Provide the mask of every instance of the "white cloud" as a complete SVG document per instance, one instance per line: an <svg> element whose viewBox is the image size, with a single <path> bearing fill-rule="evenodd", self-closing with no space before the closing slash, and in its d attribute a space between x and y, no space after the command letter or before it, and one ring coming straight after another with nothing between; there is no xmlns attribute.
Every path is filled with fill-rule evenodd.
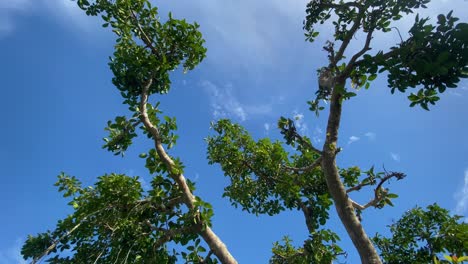
<svg viewBox="0 0 468 264"><path fill-rule="evenodd" d="M270 128L270 124L268 123L264 123L264 128L267 133L269 132Z"/></svg>
<svg viewBox="0 0 468 264"><path fill-rule="evenodd" d="M400 155L396 153L391 152L390 155L390 156L392 159L393 160L397 162L400 162Z"/></svg>
<svg viewBox="0 0 468 264"><path fill-rule="evenodd" d="M449 95L450 94L454 96L460 97L463 95L461 93L454 91L449 91Z"/></svg>
<svg viewBox="0 0 468 264"><path fill-rule="evenodd" d="M26 262L21 255L21 248L23 243L23 239L17 239L11 247L4 249L0 249L0 264L26 264Z"/></svg>
<svg viewBox="0 0 468 264"><path fill-rule="evenodd" d="M319 127L318 126L316 127L315 128L313 132L313 136L312 137L313 143L317 144L322 142L322 140L323 130Z"/></svg>
<svg viewBox="0 0 468 264"><path fill-rule="evenodd" d="M373 132L368 132L363 135L365 136L369 139L367 140L374 141L376 138L376 134Z"/></svg>
<svg viewBox="0 0 468 264"><path fill-rule="evenodd" d="M72 26L77 28L87 33L95 31L99 29L103 23L101 17L93 17L87 16L85 12L78 7L76 1L66 0L42 0L43 4L49 13L68 26Z"/></svg>
<svg viewBox="0 0 468 264"><path fill-rule="evenodd" d="M88 17L77 5L76 1L68 0L0 0L0 36L9 34L14 32L19 15L30 14L35 13L43 15L41 16L55 17L60 25L73 26L86 32L96 31L102 23L100 17Z"/></svg>
<svg viewBox="0 0 468 264"><path fill-rule="evenodd" d="M272 103L251 105L242 104L233 93L233 88L232 84L227 84L223 87L219 87L209 81L203 81L201 85L209 96L212 110L212 114L215 119L226 118L235 118L241 121L245 121L251 116L261 116L269 114L272 112Z"/></svg>
<svg viewBox="0 0 468 264"><path fill-rule="evenodd" d="M455 213L459 215L466 215L466 214L468 210L468 169L466 169L464 173L464 179L463 186L456 192L454 196L457 201L456 207L455 209Z"/></svg>
<svg viewBox="0 0 468 264"><path fill-rule="evenodd" d="M244 109L237 99L237 98L232 95L232 90L229 84L223 88L219 88L215 85L209 81L202 81L201 85L209 95L211 103L213 117L216 119L234 117L242 121L246 121L247 115Z"/></svg>
<svg viewBox="0 0 468 264"><path fill-rule="evenodd" d="M299 132L303 135L307 135L308 133L308 127L306 123L304 121L304 115L296 110L294 112L293 110L293 115L294 123Z"/></svg>
<svg viewBox="0 0 468 264"><path fill-rule="evenodd" d="M356 136L352 136L349 138L348 145L353 143L359 140L360 140L360 138Z"/></svg>
<svg viewBox="0 0 468 264"><path fill-rule="evenodd" d="M139 177L138 179L140 183L143 190L146 191L150 190L151 188L151 184L146 181L143 177Z"/></svg>
<svg viewBox="0 0 468 264"><path fill-rule="evenodd" d="M199 173L195 173L195 177L194 175L193 180L194 182L198 180L200 177Z"/></svg>

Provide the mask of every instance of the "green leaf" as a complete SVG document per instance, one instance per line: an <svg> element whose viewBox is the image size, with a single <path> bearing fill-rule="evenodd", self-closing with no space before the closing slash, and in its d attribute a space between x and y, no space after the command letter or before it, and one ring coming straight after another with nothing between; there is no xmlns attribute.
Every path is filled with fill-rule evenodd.
<svg viewBox="0 0 468 264"><path fill-rule="evenodd" d="M369 76L368 79L370 81L372 81L376 79L377 77L377 75L375 74L373 74Z"/></svg>

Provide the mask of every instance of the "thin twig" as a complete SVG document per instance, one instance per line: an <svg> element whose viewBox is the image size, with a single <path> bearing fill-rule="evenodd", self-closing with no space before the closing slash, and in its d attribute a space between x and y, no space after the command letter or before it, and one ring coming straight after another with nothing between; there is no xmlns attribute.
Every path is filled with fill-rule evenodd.
<svg viewBox="0 0 468 264"><path fill-rule="evenodd" d="M361 205L358 203L349 198L349 199L353 205L353 207L360 210L364 210L372 206L376 206L382 199L384 196L381 194L382 190L382 186L384 183L392 178L396 178L398 180L403 179L406 175L402 173L396 172L390 172L392 173L387 173L387 175L381 179L374 191L374 198L364 205ZM364 186L371 185L369 184L361 184L347 190L347 193L352 192L350 191L358 190Z"/></svg>
<svg viewBox="0 0 468 264"><path fill-rule="evenodd" d="M282 167L288 170L291 170L295 172L309 172L311 171L315 168L321 164L321 162L322 158L320 157L317 159L311 164L307 166L303 167L293 167L285 165L282 165Z"/></svg>

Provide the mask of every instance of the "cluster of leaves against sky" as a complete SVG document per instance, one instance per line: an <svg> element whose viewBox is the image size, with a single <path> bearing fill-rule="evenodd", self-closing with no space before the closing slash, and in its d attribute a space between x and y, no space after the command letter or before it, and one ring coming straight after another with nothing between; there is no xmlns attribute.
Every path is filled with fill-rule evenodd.
<svg viewBox="0 0 468 264"><path fill-rule="evenodd" d="M330 103L325 143L322 148L315 147L310 139L300 134L291 119L281 116L277 125L285 140L272 142L268 137L255 141L242 126L225 119L211 124L215 133L207 138L209 164L218 163L230 181L224 193L235 207L240 207L248 213L275 215L287 210L302 211L310 237L297 249L288 238L274 244L270 263L329 263L346 253L339 246L339 236L325 226L333 204L363 263L429 263L443 254L467 255L468 227L458 216L450 217L448 211L435 205L411 210L390 227L393 236L389 238L378 235L370 240L361 224L360 213L368 208L382 209L398 196L385 187L390 179L402 180L406 176L400 172L376 172L373 167L364 171L357 167L337 168L336 157L341 150L337 145L342 104L356 95L352 89L368 88L378 74L387 73L390 92L420 89L408 96L411 106L418 105L427 110L439 100L438 95L448 88L455 88L460 79L468 77L468 23L458 23L451 13L437 16L437 25L428 24L429 20L417 16L409 37L388 50L370 54L373 33L392 31L391 23L419 8L425 8L429 0L390 1L378 0L342 1L314 0L307 4L304 25L306 40L313 42L319 34L313 26L331 21L335 28L332 42L328 41L324 48L328 55L328 64L318 70L319 83L315 99L308 102L312 110L319 114L326 108L320 105L324 99ZM117 37L114 53L109 65L114 75L112 80L132 114L108 122L105 148L117 155L123 154L139 134L147 135L155 146L141 155L152 178L150 191L144 192L138 178L119 174L110 174L99 177L93 187L83 187L77 178L61 173L56 184L74 210L73 214L58 222L55 229L28 238L22 249L23 256L35 263L45 257L49 263L172 263L182 260L187 263L238 263L211 228L212 206L194 194L195 184L183 176L183 162L167 152L177 141L175 118L163 115L158 102L149 103L148 96L170 92L170 72L182 65L186 72L198 65L205 56L204 41L197 24L174 18L170 15L162 21L158 15L158 9L147 0L78 0L78 6L90 16L101 16L104 21L103 27L110 27ZM350 199L349 194L372 186L376 189L368 203L361 205ZM366 36L359 51L348 58L344 55L352 38L360 31ZM345 88L350 79L352 88Z"/></svg>

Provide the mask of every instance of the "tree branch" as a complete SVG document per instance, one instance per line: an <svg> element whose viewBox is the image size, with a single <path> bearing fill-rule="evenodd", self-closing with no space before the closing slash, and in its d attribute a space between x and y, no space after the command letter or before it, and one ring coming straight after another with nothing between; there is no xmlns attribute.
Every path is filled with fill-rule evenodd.
<svg viewBox="0 0 468 264"><path fill-rule="evenodd" d="M349 44L351 39L356 32L359 28L361 24L361 21L363 17L365 12L365 8L363 6L359 7L359 12L354 21L353 20L353 25L344 39L335 57L335 62L334 60L331 64L335 67L338 62L338 61L342 59L344 53Z"/></svg>
<svg viewBox="0 0 468 264"><path fill-rule="evenodd" d="M323 7L327 8L340 9L352 7L361 8L365 7L364 6L358 3L354 2L348 2L344 3L337 4L331 3L326 3L319 4Z"/></svg>
<svg viewBox="0 0 468 264"><path fill-rule="evenodd" d="M318 166L320 166L321 162L321 157L320 157L317 159L311 164L305 167L298 167L300 168L295 167L291 167L286 165L280 165L284 168L288 170L290 170L296 172L309 172L311 171Z"/></svg>
<svg viewBox="0 0 468 264"><path fill-rule="evenodd" d="M147 47L150 48L150 49L155 56L159 57L159 54L157 50L153 45L153 42L148 36L143 29L139 21L137 16L133 10L130 10L130 14L131 13L135 23L138 28L138 29L143 37L143 38L140 37Z"/></svg>
<svg viewBox="0 0 468 264"><path fill-rule="evenodd" d="M399 53L401 49L397 48L382 54L382 58L385 60L386 60ZM364 63L364 60L359 60L354 63L354 66L359 66Z"/></svg>
<svg viewBox="0 0 468 264"><path fill-rule="evenodd" d="M338 133L340 124L342 108L342 100L341 90L345 84L346 78L341 77L337 79L336 86L334 87L330 101L330 111L328 119L326 139L323 146L322 162L322 166L328 189L334 201L335 207L342 223L345 226L346 230L359 254L363 264L382 264L380 258L371 241L367 235L355 213L355 209L347 194L339 173L336 163L336 154L338 138Z"/></svg>
<svg viewBox="0 0 468 264"><path fill-rule="evenodd" d="M81 226L82 222L86 220L86 218L76 225L70 230L64 234L58 239L53 242L41 255L37 257L32 260L31 264L35 264L45 256L49 254L58 244L62 240L68 236Z"/></svg>
<svg viewBox="0 0 468 264"><path fill-rule="evenodd" d="M311 215L312 213L309 207L307 207L305 203L299 200L298 203L302 211L305 218L307 228L308 228L309 233L311 233L315 231L315 230L312 219L311 220Z"/></svg>
<svg viewBox="0 0 468 264"><path fill-rule="evenodd" d="M322 151L321 151L313 146L310 142L304 139L301 135L297 133L296 129L294 129L293 133L296 138L300 141L300 143L305 145L309 148L315 152L319 153L317 154L322 154Z"/></svg>
<svg viewBox="0 0 468 264"><path fill-rule="evenodd" d="M374 191L374 198L364 205L360 205L360 204L354 201L349 198L352 203L353 203L353 207L362 211L372 206L375 206L386 196L382 195L382 192L385 192L385 190L381 188L383 184L392 178L397 178L395 179L399 180L403 179L406 175L402 173L396 172L391 172L381 179L376 188ZM350 191L358 190L364 186L366 186L370 185L370 183L368 184L360 184L347 190L347 193L352 192Z"/></svg>
<svg viewBox="0 0 468 264"><path fill-rule="evenodd" d="M354 67L356 65L354 65L357 59L371 49L370 47L370 43L372 39L373 30L369 30L369 31L367 34L365 43L364 47L351 58L347 65L345 69L341 74L343 77L347 77Z"/></svg>
<svg viewBox="0 0 468 264"><path fill-rule="evenodd" d="M157 249L164 245L166 242L170 241L175 237L178 235L190 233L199 233L202 228L202 226L198 225L188 226L174 229L154 228L147 220L147 224L151 227L150 228L157 233L162 233L161 237L157 240L153 246L154 249Z"/></svg>
<svg viewBox="0 0 468 264"><path fill-rule="evenodd" d="M213 253L213 252L214 251L210 250L207 255L200 263L200 264L204 264L207 263L207 262L210 258Z"/></svg>
<svg viewBox="0 0 468 264"><path fill-rule="evenodd" d="M166 152L162 144L162 140L158 129L149 119L146 107L148 100L148 93L153 81L153 77L151 76L142 88L140 102L140 117L145 127L153 138L157 154L167 168L170 176L178 185L184 196L184 204L191 210L195 210L195 198L190 189L183 174L177 172L175 163ZM237 262L231 254L224 243L220 239L201 218L198 212L197 213L198 220L204 227L200 232L200 234L220 261L225 264L237 264Z"/></svg>

